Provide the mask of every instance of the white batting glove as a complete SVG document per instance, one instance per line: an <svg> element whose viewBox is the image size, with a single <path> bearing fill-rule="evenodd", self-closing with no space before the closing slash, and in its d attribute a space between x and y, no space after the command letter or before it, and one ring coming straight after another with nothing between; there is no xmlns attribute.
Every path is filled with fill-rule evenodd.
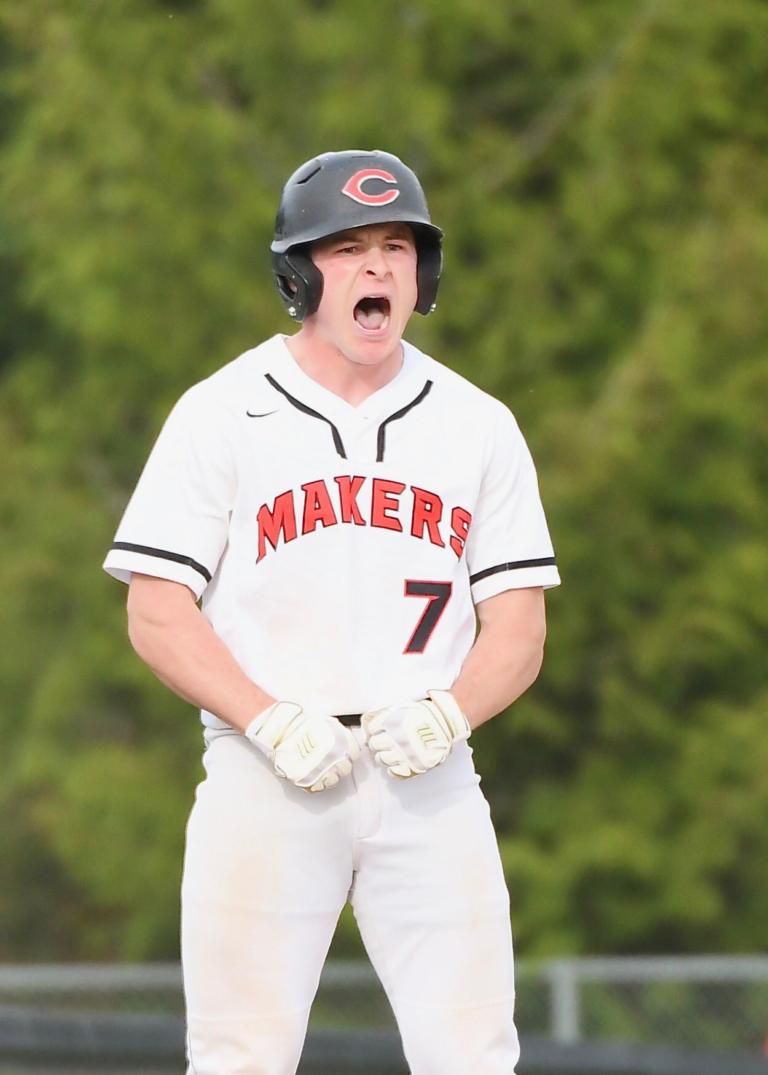
<svg viewBox="0 0 768 1075"><path fill-rule="evenodd" d="M409 778L423 773L442 763L448 756L455 742L468 739L471 732L469 722L450 691L428 691L428 698L391 706L364 714L362 720L367 742L377 761L386 767L393 777Z"/></svg>
<svg viewBox="0 0 768 1075"><path fill-rule="evenodd" d="M352 763L359 755L360 749L354 736L341 722L329 715L305 712L299 704L279 700L257 716L246 729L244 734L271 762L276 773L300 788L313 792L318 792L334 786L352 771Z"/></svg>

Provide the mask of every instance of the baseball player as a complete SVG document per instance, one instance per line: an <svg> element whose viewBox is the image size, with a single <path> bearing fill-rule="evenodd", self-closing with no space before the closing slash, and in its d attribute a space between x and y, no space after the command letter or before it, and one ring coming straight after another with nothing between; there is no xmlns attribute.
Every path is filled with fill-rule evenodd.
<svg viewBox="0 0 768 1075"><path fill-rule="evenodd" d="M342 907L350 900L367 951L390 999L413 1075L513 1075L518 1058L509 904L493 828L472 760L473 730L514 701L539 674L545 633L543 590L559 582L533 464L515 420L507 407L402 339L409 317L434 309L442 262L442 232L432 223L418 178L400 159L383 151L323 153L298 169L283 189L272 247L276 287L298 329L249 350L186 392L169 414L126 510L104 568L129 586L128 613L131 644L164 683L203 711L205 773L189 818L182 888L182 950L188 1030L188 1075L292 1075L296 1070L322 966Z"/></svg>

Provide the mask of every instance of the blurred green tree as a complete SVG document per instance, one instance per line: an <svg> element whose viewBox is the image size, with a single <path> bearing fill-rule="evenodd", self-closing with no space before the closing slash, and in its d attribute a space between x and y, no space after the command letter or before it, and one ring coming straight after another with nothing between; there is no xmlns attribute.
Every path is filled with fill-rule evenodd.
<svg viewBox="0 0 768 1075"><path fill-rule="evenodd" d="M766 436L766 116L761 97L768 66L768 11L759 0L717 0L707 5L609 0L479 5L469 0L384 0L361 11L352 1L92 0L89 4L0 1L0 541L2 729L5 749L3 860L10 879L0 899L0 957L149 957L175 956L177 891L184 821L199 774L199 734L194 713L163 690L128 648L121 593L98 569L119 516L165 413L184 388L287 323L272 290L267 249L279 187L298 162L329 148L382 146L417 168L446 237L446 268L437 316L412 322L413 341L510 403L533 447L565 585L551 597L549 654L538 686L476 738L476 755L497 815L512 892L519 950L525 953L752 949L768 941L761 901L767 878L764 639Z"/></svg>

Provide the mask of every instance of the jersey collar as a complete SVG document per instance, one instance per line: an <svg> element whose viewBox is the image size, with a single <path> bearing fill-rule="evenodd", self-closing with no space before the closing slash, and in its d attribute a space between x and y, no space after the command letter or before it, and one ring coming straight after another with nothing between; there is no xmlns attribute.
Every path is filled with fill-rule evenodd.
<svg viewBox="0 0 768 1075"><path fill-rule="evenodd" d="M404 362L395 377L355 407L317 382L303 371L290 352L282 335L277 335L270 340L270 356L267 370L283 389L300 401L343 427L381 421L407 404L422 390L428 378L426 355L407 342L403 340Z"/></svg>

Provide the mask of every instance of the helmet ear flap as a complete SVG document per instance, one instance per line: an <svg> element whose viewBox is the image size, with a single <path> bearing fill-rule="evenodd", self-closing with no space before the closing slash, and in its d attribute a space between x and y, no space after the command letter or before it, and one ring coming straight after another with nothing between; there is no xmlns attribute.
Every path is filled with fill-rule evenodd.
<svg viewBox="0 0 768 1075"><path fill-rule="evenodd" d="M323 290L323 277L308 255L308 247L304 245L295 247L284 253L273 253L272 258L273 272L277 288L290 316L298 321L302 321L318 309Z"/></svg>
<svg viewBox="0 0 768 1075"><path fill-rule="evenodd" d="M418 261L417 270L417 281L418 289L415 310L422 315L427 315L435 309L438 287L441 275L443 258L441 242L428 233L422 232L417 238Z"/></svg>

